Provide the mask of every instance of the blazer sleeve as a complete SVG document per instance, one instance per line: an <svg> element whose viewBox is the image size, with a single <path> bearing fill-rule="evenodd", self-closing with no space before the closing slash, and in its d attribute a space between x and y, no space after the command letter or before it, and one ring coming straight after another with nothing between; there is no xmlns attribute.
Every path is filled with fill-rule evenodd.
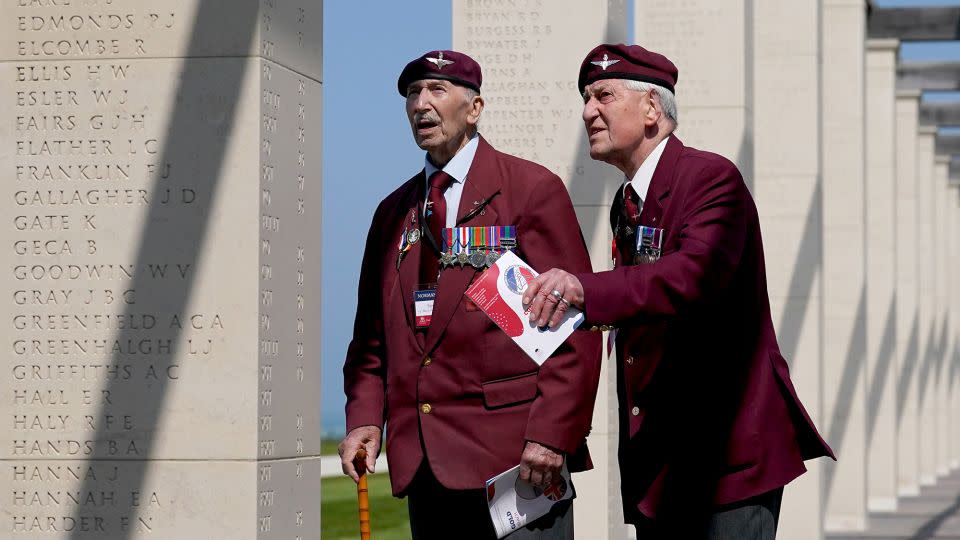
<svg viewBox="0 0 960 540"><path fill-rule="evenodd" d="M756 211L739 172L732 163L722 161L694 170L681 208L682 216L679 222L679 230L667 233L679 234L679 250L663 255L656 263L621 267L605 272L578 275L584 291L586 318L593 324L617 324L630 320L673 316L689 307L713 298L730 284L740 261L751 221L748 217Z"/></svg>
<svg viewBox="0 0 960 540"><path fill-rule="evenodd" d="M538 394L530 409L525 439L573 454L589 432L600 372L602 337L598 332L576 331L540 368L538 378ZM517 225L522 254L533 268L540 272L556 267L572 272L590 272L591 265L586 246L568 192L560 179L553 174L547 179L538 183L527 204Z"/></svg>
<svg viewBox="0 0 960 540"><path fill-rule="evenodd" d="M368 232L359 278L357 307L352 339L348 347L343 370L346 399L346 433L357 427L371 425L383 428L385 417L386 358L384 343L384 327L382 311L382 267L383 247L378 239L382 236L381 228L383 212L383 204L376 211Z"/></svg>

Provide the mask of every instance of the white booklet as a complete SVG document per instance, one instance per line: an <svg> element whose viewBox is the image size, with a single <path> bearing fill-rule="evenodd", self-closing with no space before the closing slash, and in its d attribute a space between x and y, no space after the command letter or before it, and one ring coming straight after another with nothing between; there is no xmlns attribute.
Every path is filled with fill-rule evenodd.
<svg viewBox="0 0 960 540"><path fill-rule="evenodd" d="M496 263L487 269L467 290L465 294L520 346L538 365L542 365L584 320L583 313L573 307L567 310L560 324L552 328L539 328L529 320L528 312L522 302L522 295L529 281L539 274L513 253L508 251L501 256Z"/></svg>
<svg viewBox="0 0 960 540"><path fill-rule="evenodd" d="M575 493L567 467L566 461L561 469L559 478L542 490L519 479L519 465L485 482L490 515L498 538L503 538L516 530L525 526L548 513L557 502L574 498Z"/></svg>

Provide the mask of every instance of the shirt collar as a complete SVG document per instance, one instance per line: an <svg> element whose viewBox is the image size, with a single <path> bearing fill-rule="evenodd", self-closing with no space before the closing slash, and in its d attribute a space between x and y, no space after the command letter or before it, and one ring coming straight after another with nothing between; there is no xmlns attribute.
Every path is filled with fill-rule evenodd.
<svg viewBox="0 0 960 540"><path fill-rule="evenodd" d="M665 149L669 136L661 141L647 157L643 162L632 179L627 179L624 184L622 189L625 189L628 184L632 186L642 201L646 200L648 191L655 171L659 161Z"/></svg>
<svg viewBox="0 0 960 540"><path fill-rule="evenodd" d="M451 176L455 182L461 183L465 183L467 174L471 166L478 147L479 138L479 134L474 134L465 146L459 150L455 156L444 166L442 170ZM430 161L428 155L425 158L425 174L428 181L432 174L439 169Z"/></svg>

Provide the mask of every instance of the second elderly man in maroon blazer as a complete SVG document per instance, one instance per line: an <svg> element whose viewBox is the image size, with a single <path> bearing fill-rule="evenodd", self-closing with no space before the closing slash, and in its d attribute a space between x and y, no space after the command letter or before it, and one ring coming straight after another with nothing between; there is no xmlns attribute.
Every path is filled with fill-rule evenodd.
<svg viewBox="0 0 960 540"><path fill-rule="evenodd" d="M344 367L347 434L339 449L345 474L358 478L352 462L360 446L367 448L367 468L372 469L380 447L381 431L386 422L386 448L393 493L408 498L413 539L496 539L487 507L485 480L520 464L521 477L543 487L557 477L565 458L572 472L589 467L585 438L589 432L600 367L600 340L598 334L580 331L540 367L463 294L471 282L506 249L512 249L537 270L559 267L574 272L590 272L589 258L568 193L561 180L542 166L496 151L477 133L482 107L480 66L470 57L451 51L432 51L406 65L397 82L417 144L427 152L424 169L405 182L379 205L372 220L362 263L355 328ZM573 538L573 513L569 504L560 504L548 515L513 533L510 538ZM481 235L468 234L471 227L484 227Z"/></svg>
<svg viewBox="0 0 960 540"><path fill-rule="evenodd" d="M587 324L616 327L622 490L625 519L638 527L638 539L774 539L783 486L806 471L803 460L834 454L818 433L798 399L776 339L771 319L758 215L755 204L736 166L721 156L687 147L672 133L678 123L674 93L678 72L672 61L639 46L601 45L587 55L579 72L579 86L585 101L583 116L592 158L615 165L627 177L612 206L611 219L615 240L615 270L593 274L551 270L530 283L524 298L531 305L531 320L553 325L570 305L585 310Z"/></svg>

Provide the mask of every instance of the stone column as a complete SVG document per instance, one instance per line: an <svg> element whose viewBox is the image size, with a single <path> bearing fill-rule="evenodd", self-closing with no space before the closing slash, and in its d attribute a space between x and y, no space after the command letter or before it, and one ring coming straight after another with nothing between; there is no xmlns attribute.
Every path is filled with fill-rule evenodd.
<svg viewBox="0 0 960 540"><path fill-rule="evenodd" d="M866 160L866 261L867 353L866 438L867 509L872 512L895 511L897 506L896 358L900 344L896 340L897 297L896 292L896 207L896 171L898 151L896 146L895 73L899 42L895 40L867 40L865 106Z"/></svg>
<svg viewBox="0 0 960 540"><path fill-rule="evenodd" d="M919 364L917 371L919 432L917 442L919 449L920 486L934 485L936 478L936 449L938 435L936 425L936 379L934 370L937 320L936 313L936 302L937 298L935 254L936 241L933 170L936 127L922 126L917 129L917 211L918 221L917 234L919 279L918 283L919 331L918 335L920 347L917 359Z"/></svg>
<svg viewBox="0 0 960 540"><path fill-rule="evenodd" d="M920 91L898 91L896 102L896 222L897 226L896 283L897 312L896 317L896 340L898 344L897 381L897 456L898 496L914 496L919 494L919 461L917 393L917 378L920 350L918 298L919 286L917 192L917 129Z"/></svg>
<svg viewBox="0 0 960 540"><path fill-rule="evenodd" d="M453 48L471 55L481 64L484 78L483 93L487 101L480 130L496 148L540 163L559 175L568 186L596 270L609 269L611 236L608 216L615 189L624 181L621 173L608 165L590 160L581 117L583 102L576 85L579 66L587 52L600 43L626 41L626 0L533 0L511 3L476 0L453 0ZM618 539L628 535L623 522L619 490L619 472L616 455L617 439L617 405L614 367L605 359L594 415L593 428L588 440L595 467L590 473L573 477L579 494L575 506L577 535L587 538Z"/></svg>
<svg viewBox="0 0 960 540"><path fill-rule="evenodd" d="M960 468L960 426L956 425L960 417L960 286L955 280L950 279L951 287L950 323L948 331L952 339L952 344L949 348L948 388L950 389L950 428L949 432L950 442L949 458L951 471ZM950 250L949 276L956 276L960 271L960 226L960 184L951 178L950 188L947 200L950 236L948 243Z"/></svg>
<svg viewBox="0 0 960 540"><path fill-rule="evenodd" d="M676 133L687 145L718 153L735 162L748 183L753 181L753 130L752 77L753 63L751 0L693 0L682 2L667 0L636 0L635 5L635 39L637 43L666 55L678 66L680 73L677 96L681 119Z"/></svg>
<svg viewBox="0 0 960 540"><path fill-rule="evenodd" d="M0 74L8 89L0 107L0 170L6 171L2 234L6 265L2 280L8 316L0 327L4 348L0 414L7 423L0 446L3 531L22 538L315 538L319 536L319 299L321 5L317 1L187 0L154 3L129 1L24 1L3 3Z"/></svg>
<svg viewBox="0 0 960 540"><path fill-rule="evenodd" d="M823 230L822 340L823 346L822 398L823 415L819 426L841 460L824 462L822 491L825 505L824 528L831 532L864 530L866 526L867 503L866 488L866 316L864 174L864 129L865 11L863 0L823 0L821 15L822 77L820 82L822 95L831 97L822 100L820 110L822 178Z"/></svg>
<svg viewBox="0 0 960 540"><path fill-rule="evenodd" d="M752 3L752 41L754 164L753 190L764 234L771 307L782 351L790 364L792 378L800 397L815 423L822 428L824 424L821 385L821 293L823 269L822 246L822 185L820 175L820 2L797 2L789 0L768 0ZM779 536L783 540L814 540L822 537L823 520L821 486L823 471L822 460L807 462L808 472L788 486L784 495Z"/></svg>
<svg viewBox="0 0 960 540"><path fill-rule="evenodd" d="M936 316L937 323L934 334L936 338L935 357L932 361L932 369L936 384L935 404L936 410L936 428L937 436L935 454L936 477L940 478L949 474L949 455L951 420L949 405L949 358L952 341L950 333L950 282L958 276L949 272L948 260L949 244L948 228L949 196L951 192L949 185L949 165L952 157L948 155L939 155L935 158L933 182L936 228L936 243L934 248L936 267L936 285L937 289Z"/></svg>

